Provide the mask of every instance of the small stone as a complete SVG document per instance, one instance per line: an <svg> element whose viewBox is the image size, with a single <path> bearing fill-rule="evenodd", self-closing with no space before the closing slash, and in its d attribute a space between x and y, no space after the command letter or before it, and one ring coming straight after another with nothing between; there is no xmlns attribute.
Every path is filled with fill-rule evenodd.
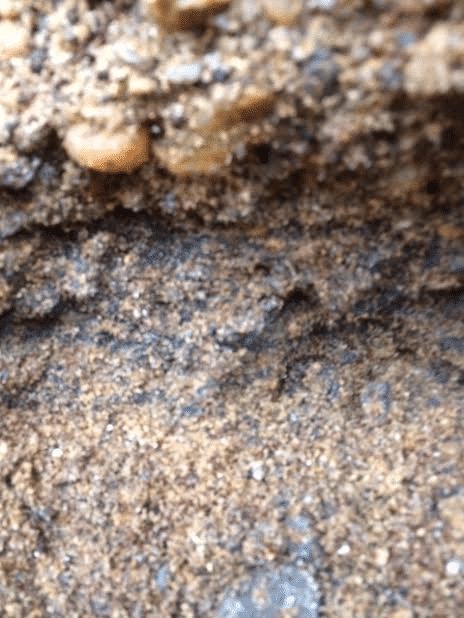
<svg viewBox="0 0 464 618"><path fill-rule="evenodd" d="M227 9L231 0L186 0L182 1L162 0L141 0L142 12L153 19L162 27L168 31L189 30L204 27L210 18Z"/></svg>
<svg viewBox="0 0 464 618"><path fill-rule="evenodd" d="M219 67L212 70L212 80L215 82L223 83L224 82L229 78L230 74L230 70L226 67Z"/></svg>
<svg viewBox="0 0 464 618"><path fill-rule="evenodd" d="M29 58L31 71L36 74L40 74L47 58L47 50L43 48L37 49L31 52Z"/></svg>
<svg viewBox="0 0 464 618"><path fill-rule="evenodd" d="M388 561L389 557L389 550L386 548L378 548L375 553L375 562L376 566L380 568L385 567Z"/></svg>
<svg viewBox="0 0 464 618"><path fill-rule="evenodd" d="M336 4L336 0L310 0L310 7L313 9L318 9L322 11L329 11L334 8L335 4Z"/></svg>
<svg viewBox="0 0 464 618"><path fill-rule="evenodd" d="M453 83L453 67L460 64L464 48L464 30L462 26L454 27L440 23L433 27L424 39L411 47L411 58L404 68L405 82L405 87L409 95L420 95L429 97L446 93L453 87L458 85Z"/></svg>
<svg viewBox="0 0 464 618"><path fill-rule="evenodd" d="M136 75L130 75L128 83L128 93L137 96L141 96L151 94L155 92L157 87L156 81L148 77Z"/></svg>
<svg viewBox="0 0 464 618"><path fill-rule="evenodd" d="M174 127L179 128L183 126L186 121L185 112L185 108L183 104L178 102L175 102L166 108L168 118Z"/></svg>
<svg viewBox="0 0 464 618"><path fill-rule="evenodd" d="M26 55L29 49L30 37L30 32L23 26L19 23L9 20L2 20L0 23L0 59L4 60Z"/></svg>
<svg viewBox="0 0 464 618"><path fill-rule="evenodd" d="M173 84L192 84L196 82L200 79L202 68L201 63L194 63L182 64L170 67L165 71L165 77L167 81Z"/></svg>
<svg viewBox="0 0 464 618"><path fill-rule="evenodd" d="M287 26L294 24L302 12L303 4L301 0L261 0L261 3L269 19L277 24Z"/></svg>
<svg viewBox="0 0 464 618"><path fill-rule="evenodd" d="M8 444L6 441L2 440L0 440L0 459L4 457L7 454L9 449Z"/></svg>
<svg viewBox="0 0 464 618"><path fill-rule="evenodd" d="M440 504L440 510L442 515L452 529L453 535L459 538L464 538L464 495L456 495L445 499Z"/></svg>
<svg viewBox="0 0 464 618"><path fill-rule="evenodd" d="M346 555L350 553L351 549L349 545L345 543L346 544L341 545L337 551L337 555L342 556Z"/></svg>
<svg viewBox="0 0 464 618"><path fill-rule="evenodd" d="M149 156L149 138L147 130L131 126L112 131L106 130L95 130L90 123L81 123L71 127L66 134L64 141L64 146L69 156L79 164L100 172L111 173L130 173L147 161Z"/></svg>
<svg viewBox="0 0 464 618"><path fill-rule="evenodd" d="M314 51L305 65L303 70L304 88L311 96L318 100L328 96L334 95L338 91L339 85L338 76L339 68L335 61L333 54L327 49L321 48Z"/></svg>
<svg viewBox="0 0 464 618"><path fill-rule="evenodd" d="M182 148L158 145L154 150L154 154L167 169L172 173L176 175L185 177L204 174L209 175L216 173L221 167L225 165L230 154L230 150L228 145L217 140L208 142L208 143L197 148Z"/></svg>
<svg viewBox="0 0 464 618"><path fill-rule="evenodd" d="M0 7L0 17L8 19L14 19L20 16L22 7L20 2L17 0L2 0Z"/></svg>
<svg viewBox="0 0 464 618"><path fill-rule="evenodd" d="M222 83L226 81L229 77L231 72L230 67L222 63L220 54L216 52L211 52L213 53L206 54L203 59L206 67L211 71L211 76L213 81Z"/></svg>
<svg viewBox="0 0 464 618"><path fill-rule="evenodd" d="M257 461L252 463L250 469L250 473L253 479L257 481L262 481L265 475L265 471L262 462Z"/></svg>
<svg viewBox="0 0 464 618"><path fill-rule="evenodd" d="M212 131L229 129L241 123L249 123L259 121L271 112L274 107L276 98L273 93L264 90L256 89L250 89L237 99L228 105L222 105L216 109L208 129Z"/></svg>
<svg viewBox="0 0 464 618"><path fill-rule="evenodd" d="M449 560L446 565L446 574L450 576L454 576L458 574L460 572L461 568L461 561L457 560Z"/></svg>
<svg viewBox="0 0 464 618"><path fill-rule="evenodd" d="M136 67L143 66L145 59L140 56L133 48L127 45L122 43L114 47L114 51L119 59L126 64Z"/></svg>
<svg viewBox="0 0 464 618"><path fill-rule="evenodd" d="M165 590L169 580L169 575L170 575L168 567L165 565L161 567L160 567L155 577L155 582L156 580L157 585L161 591Z"/></svg>

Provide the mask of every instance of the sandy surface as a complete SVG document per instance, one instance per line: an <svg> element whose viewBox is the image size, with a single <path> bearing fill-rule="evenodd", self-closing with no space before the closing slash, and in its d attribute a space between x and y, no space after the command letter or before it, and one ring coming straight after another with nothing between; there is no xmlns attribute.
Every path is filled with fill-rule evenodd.
<svg viewBox="0 0 464 618"><path fill-rule="evenodd" d="M192 13L152 11L151 3L10 1L0 7L0 30L6 20L0 66L0 536L0 615L10 617L314 618L318 617L437 618L464 616L464 247L463 178L464 10L459 2L428 1L268 3L234 2L220 9L205 1ZM80 122L101 136L102 154L68 147L70 130ZM127 170L135 147L138 167L130 173L106 174L112 165ZM124 160L115 161L106 136L118 139ZM142 132L149 143L149 154L130 141ZM176 31L192 18L196 29Z"/></svg>

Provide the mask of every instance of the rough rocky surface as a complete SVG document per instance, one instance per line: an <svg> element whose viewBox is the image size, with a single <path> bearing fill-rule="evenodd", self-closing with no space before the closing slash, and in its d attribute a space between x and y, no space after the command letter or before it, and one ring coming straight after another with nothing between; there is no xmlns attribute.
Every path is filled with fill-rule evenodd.
<svg viewBox="0 0 464 618"><path fill-rule="evenodd" d="M4 0L0 5L0 412L0 614L14 617L312 617L321 616L422 618L464 615L464 162L464 10L462 3L443 0L240 2L177 2ZM102 173L78 165L89 160L86 141L68 153L65 136L83 123L98 135L150 135L150 153L131 174ZM101 169L116 170L114 146L91 141Z"/></svg>

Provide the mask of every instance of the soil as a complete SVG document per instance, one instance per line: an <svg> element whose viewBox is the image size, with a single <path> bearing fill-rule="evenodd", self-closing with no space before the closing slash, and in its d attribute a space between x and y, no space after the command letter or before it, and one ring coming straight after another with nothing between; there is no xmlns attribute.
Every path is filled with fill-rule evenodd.
<svg viewBox="0 0 464 618"><path fill-rule="evenodd" d="M305 617L439 618L464 615L464 158L464 9L460 1L422 0L269 2L197 0L190 5L162 1L3 0L0 15L0 614L9 617Z"/></svg>

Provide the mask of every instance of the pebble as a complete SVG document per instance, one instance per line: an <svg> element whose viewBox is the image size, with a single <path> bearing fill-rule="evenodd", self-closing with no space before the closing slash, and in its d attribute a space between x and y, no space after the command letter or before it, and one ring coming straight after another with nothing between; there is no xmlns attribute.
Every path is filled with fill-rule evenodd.
<svg viewBox="0 0 464 618"><path fill-rule="evenodd" d="M337 551L337 555L342 556L346 555L350 553L351 549L349 545L345 543L346 544L341 545Z"/></svg>
<svg viewBox="0 0 464 618"><path fill-rule="evenodd" d="M111 173L130 173L147 161L149 156L149 136L146 130L132 126L113 131L105 130L95 130L90 123L82 123L72 126L68 131L64 140L64 146L69 156L80 165L100 172Z"/></svg>
<svg viewBox="0 0 464 618"><path fill-rule="evenodd" d="M261 3L268 17L274 22L280 25L292 25L296 22L302 11L303 7L302 0L261 0Z"/></svg>
<svg viewBox="0 0 464 618"><path fill-rule="evenodd" d="M0 7L0 17L10 19L15 19L20 15L21 11L21 4L16 0L2 0Z"/></svg>
<svg viewBox="0 0 464 618"><path fill-rule="evenodd" d="M258 121L270 114L274 107L276 99L273 93L259 89L251 88L246 91L238 99L227 105L217 105L216 109L209 127L210 131L221 130L227 130L241 123L249 123Z"/></svg>
<svg viewBox="0 0 464 618"><path fill-rule="evenodd" d="M389 559L389 550L384 547L380 547L375 551L374 560L377 567L381 568L385 567Z"/></svg>
<svg viewBox="0 0 464 618"><path fill-rule="evenodd" d="M309 4L312 9L318 9L322 11L329 11L334 8L335 4L336 4L336 0L310 0Z"/></svg>
<svg viewBox="0 0 464 618"><path fill-rule="evenodd" d="M167 31L188 30L204 27L210 18L213 17L228 8L231 0L195 0L188 2L173 2L165 0L141 0L141 8L143 13L155 21Z"/></svg>
<svg viewBox="0 0 464 618"><path fill-rule="evenodd" d="M231 71L230 67L222 62L220 54L215 52L204 55L204 62L206 66L211 72L212 80L216 82L225 82L230 75Z"/></svg>
<svg viewBox="0 0 464 618"><path fill-rule="evenodd" d="M446 571L447 575L453 576L458 574L460 572L461 568L461 561L453 559L454 560L449 560L446 565Z"/></svg>
<svg viewBox="0 0 464 618"><path fill-rule="evenodd" d="M0 458L4 457L7 454L9 449L8 444L6 441L2 440L0 440Z"/></svg>
<svg viewBox="0 0 464 618"><path fill-rule="evenodd" d="M250 469L250 473L252 478L257 481L261 481L264 479L265 475L265 470L263 466L262 462L256 461L251 464Z"/></svg>
<svg viewBox="0 0 464 618"><path fill-rule="evenodd" d="M303 72L304 86L307 92L316 99L322 99L323 97L330 96L336 93L339 85L338 80L338 74L339 70L332 53L328 49L318 48L310 57L304 67Z"/></svg>
<svg viewBox="0 0 464 618"><path fill-rule="evenodd" d="M424 38L416 44L411 46L411 58L404 68L405 80L405 87L409 95L433 96L446 93L452 84L459 90L463 89L459 79L459 71L456 67L460 65L464 51L464 29L462 25L451 27L447 24L437 23ZM455 76L458 77L457 82L453 82Z"/></svg>
<svg viewBox="0 0 464 618"><path fill-rule="evenodd" d="M129 77L127 89L129 94L137 96L152 94L156 91L157 85L155 81L149 77L134 75L132 75Z"/></svg>
<svg viewBox="0 0 464 618"><path fill-rule="evenodd" d="M464 539L464 495L454 495L441 501L440 506L440 510L443 517L446 521L452 534L456 538Z"/></svg>
<svg viewBox="0 0 464 618"><path fill-rule="evenodd" d="M30 33L27 28L26 28L19 23L9 20L2 20L0 23L0 59L4 60L26 55L29 49L30 37Z"/></svg>
<svg viewBox="0 0 464 618"><path fill-rule="evenodd" d="M202 64L198 62L193 63L183 64L170 67L166 70L165 75L166 80L172 84L192 84L196 82L200 79L202 68Z"/></svg>

